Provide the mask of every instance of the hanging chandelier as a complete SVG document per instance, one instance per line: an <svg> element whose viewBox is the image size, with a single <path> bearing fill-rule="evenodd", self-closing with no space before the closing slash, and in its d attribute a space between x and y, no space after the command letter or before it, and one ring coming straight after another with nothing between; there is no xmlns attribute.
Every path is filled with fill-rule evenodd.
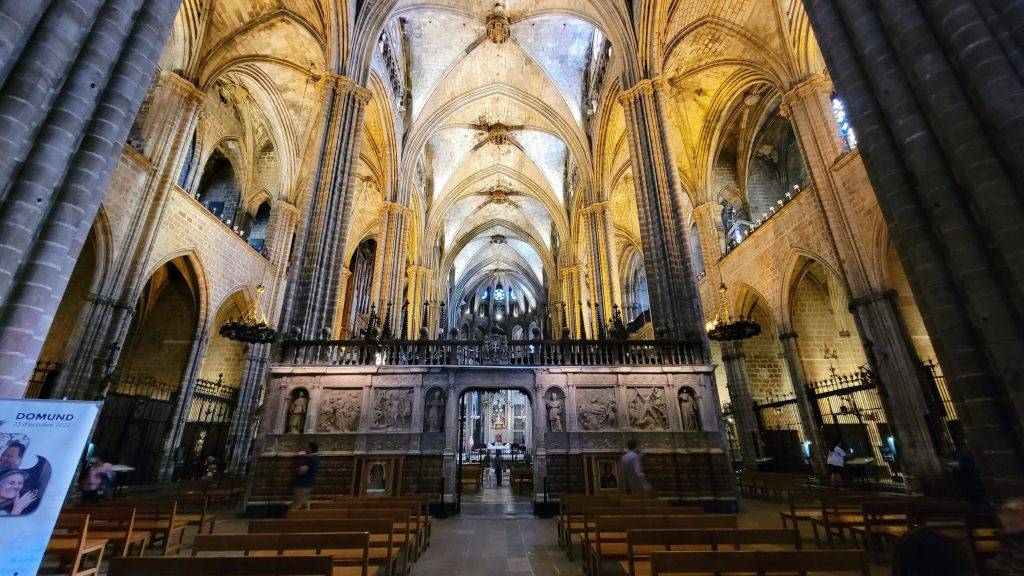
<svg viewBox="0 0 1024 576"><path fill-rule="evenodd" d="M219 330L220 335L231 340L247 343L261 344L273 342L277 331L267 325L268 318L260 309L261 296L265 290L264 286L260 285L256 289L257 297L241 319L233 318L221 326Z"/></svg>
<svg viewBox="0 0 1024 576"><path fill-rule="evenodd" d="M719 288L720 301L718 310L714 319L705 324L709 339L715 341L737 341L751 338L761 333L761 326L755 321L743 319L733 319L729 310L726 285L722 283Z"/></svg>

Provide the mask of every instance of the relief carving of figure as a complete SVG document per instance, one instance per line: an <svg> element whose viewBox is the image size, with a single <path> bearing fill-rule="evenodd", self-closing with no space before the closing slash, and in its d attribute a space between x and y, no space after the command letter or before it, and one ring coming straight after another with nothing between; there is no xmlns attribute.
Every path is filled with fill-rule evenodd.
<svg viewBox="0 0 1024 576"><path fill-rule="evenodd" d="M308 392L304 389L299 388L292 392L291 397L287 411L287 415L285 433L292 434L300 434L304 432L305 422L308 406L309 399Z"/></svg>
<svg viewBox="0 0 1024 576"><path fill-rule="evenodd" d="M434 388L428 395L425 413L425 432L439 432L443 431L443 424L445 401L443 392L439 389Z"/></svg>
<svg viewBox="0 0 1024 576"><path fill-rule="evenodd" d="M596 431L614 429L616 425L616 406L613 389L579 389L576 396L579 400L578 418L581 430Z"/></svg>
<svg viewBox="0 0 1024 576"><path fill-rule="evenodd" d="M632 428L646 430L667 429L668 425L666 414L666 406L664 396L660 388L638 388L632 389L632 397L629 407L630 424Z"/></svg>
<svg viewBox="0 0 1024 576"><path fill-rule="evenodd" d="M410 426L412 410L412 389L378 389L376 392L372 415L372 427L378 429L406 429Z"/></svg>
<svg viewBox="0 0 1024 576"><path fill-rule="evenodd" d="M356 390L346 390L344 391L336 391L325 395L321 402L317 428L319 432L355 432L358 428L361 409L361 392Z"/></svg>
<svg viewBox="0 0 1024 576"><path fill-rule="evenodd" d="M700 431L702 427L697 396L692 388L684 387L679 391L679 405L680 409L682 430L687 431Z"/></svg>
<svg viewBox="0 0 1024 576"><path fill-rule="evenodd" d="M545 399L548 425L551 432L564 432L564 396L558 389L552 389Z"/></svg>

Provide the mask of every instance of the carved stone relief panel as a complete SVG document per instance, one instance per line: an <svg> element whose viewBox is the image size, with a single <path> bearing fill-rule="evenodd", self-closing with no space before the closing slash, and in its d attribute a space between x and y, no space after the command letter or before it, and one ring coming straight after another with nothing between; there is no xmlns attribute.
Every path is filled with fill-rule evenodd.
<svg viewBox="0 0 1024 576"><path fill-rule="evenodd" d="M317 421L317 432L324 433L347 432L354 432L358 430L360 420L362 399L362 391L351 389L325 389L321 396Z"/></svg>
<svg viewBox="0 0 1024 576"><path fill-rule="evenodd" d="M667 405L663 388L659 386L646 388L637 387L627 389L628 409L630 427L639 430L667 430L669 426L667 411Z"/></svg>
<svg viewBox="0 0 1024 576"><path fill-rule="evenodd" d="M577 415L580 429L586 431L602 431L613 430L617 428L617 405L615 397L615 388L580 388L576 389Z"/></svg>
<svg viewBox="0 0 1024 576"><path fill-rule="evenodd" d="M376 388L374 393L370 416L371 416L370 427L376 430L409 430L411 426L413 407L413 388Z"/></svg>

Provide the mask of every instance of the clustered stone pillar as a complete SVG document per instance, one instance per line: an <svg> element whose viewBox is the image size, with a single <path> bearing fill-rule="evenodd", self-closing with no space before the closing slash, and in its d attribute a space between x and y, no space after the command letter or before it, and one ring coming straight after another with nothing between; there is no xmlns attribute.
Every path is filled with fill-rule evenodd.
<svg viewBox="0 0 1024 576"><path fill-rule="evenodd" d="M681 201L682 193L671 148L666 131L672 128L666 113L669 98L664 80L659 78L642 80L618 96L625 112L633 176L638 206L646 274L648 282L652 319L657 335L677 338L702 338L703 314L690 259L687 236L680 227L686 220Z"/></svg>
<svg viewBox="0 0 1024 576"><path fill-rule="evenodd" d="M423 266L408 266L407 299L410 303L409 312L410 319L409 324L409 333L403 336L412 339L418 338L423 320L423 308L424 302L429 302L430 296L429 292L433 281L433 270ZM431 328L432 323L427 323L428 338L434 338Z"/></svg>
<svg viewBox="0 0 1024 576"><path fill-rule="evenodd" d="M580 290L581 280L581 272L579 266L563 266L559 268L561 276L560 286L562 291L562 300L559 306L565 305L565 319L568 324L565 328L569 329L570 333L578 338L582 327L579 322L578 308L581 304L581 294ZM553 311L558 314L561 322L562 310ZM560 338L560 333L552 336Z"/></svg>
<svg viewBox="0 0 1024 576"><path fill-rule="evenodd" d="M393 305L391 333L396 333L401 327L400 311L402 304L402 292L401 287L404 275L406 260L406 253L411 213L411 209L397 202L384 202L382 206L377 256L375 263L373 301L377 303L382 319L385 317L388 304Z"/></svg>
<svg viewBox="0 0 1024 576"><path fill-rule="evenodd" d="M779 337L783 345L783 350L803 431L804 438L811 443L810 455L813 472L817 478L827 478L828 474L825 459L825 453L830 448L826 444L822 431L818 424L818 419L815 415L815 410L806 394L807 382L800 356L797 340L798 335L794 332L784 332Z"/></svg>
<svg viewBox="0 0 1024 576"><path fill-rule="evenodd" d="M614 255L612 243L613 225L609 212L609 204L605 202L598 202L586 207L581 210L581 216L587 219L590 235L590 241L595 281L596 298L598 298L602 309L602 319L606 325L612 319L612 305L621 301L621 296L619 292L619 281L617 268L613 265Z"/></svg>
<svg viewBox="0 0 1024 576"><path fill-rule="evenodd" d="M148 89L179 4L173 0L79 0L75 2L39 3L7 3L0 7L2 33L0 83L0 263L0 396L21 398L133 122Z"/></svg>
<svg viewBox="0 0 1024 576"><path fill-rule="evenodd" d="M107 363L117 359L117 348L126 336L135 310L134 303L147 280L145 272L167 201L176 184L188 145L200 117L204 96L194 85L174 73L162 72L150 98L149 115L143 125L143 156L153 164L153 170L131 211L123 249L115 252L118 256L95 293L90 294L81 318L81 337L72 340L64 369L60 372L54 397L91 398L98 392L95 388L104 371L111 368ZM112 344L114 354L109 353Z"/></svg>
<svg viewBox="0 0 1024 576"><path fill-rule="evenodd" d="M829 239L843 273L853 304L850 309L855 315L872 369L880 376L880 394L888 416L888 422L898 443L897 452L902 469L912 484L925 489L940 484L943 472L936 445L930 431L930 415L925 408L928 404L919 379L918 360L906 336L897 308L869 275L861 243L857 242L842 203L843 192L831 167L844 151L832 105L832 84L825 75L816 75L793 88L784 98L783 110L790 118L807 162L815 187L819 208L829 228Z"/></svg>
<svg viewBox="0 0 1024 576"><path fill-rule="evenodd" d="M245 366L237 401L228 432L227 447L229 452L227 456L229 473L242 473L248 466L260 409L263 404L262 400L270 358L270 346L266 344L248 344L246 348Z"/></svg>
<svg viewBox="0 0 1024 576"><path fill-rule="evenodd" d="M299 278L294 293L296 302L292 309L291 328L299 330L304 338L321 338L326 330L328 336L332 333L337 314L338 283L342 266L341 257L351 218L352 203L351 194L356 182L356 171L362 139L365 109L371 97L370 91L344 76L327 75L325 79L324 106L326 121L317 172L313 187L305 236L299 266Z"/></svg>
<svg viewBox="0 0 1024 576"><path fill-rule="evenodd" d="M741 342L722 342L722 354L727 376L727 385L733 416L736 426L742 460L747 470L757 470L757 460L761 452L760 447L761 442L756 417L753 410L753 400L751 395L745 357Z"/></svg>
<svg viewBox="0 0 1024 576"><path fill-rule="evenodd" d="M1019 129L1024 111L1024 79L1011 60L1021 50L1021 37L1005 28L1011 4L897 0L803 0L835 84L858 134L859 148L923 318L943 368L963 429L992 500L1024 493L1024 394L1019 384L1024 376L1024 243L1020 242L1024 211L1024 137Z"/></svg>
<svg viewBox="0 0 1024 576"><path fill-rule="evenodd" d="M705 266L708 268L719 261L724 253L722 239L724 235L722 219L722 205L712 201L707 201L693 208L693 217L696 224L701 246L701 250L705 260Z"/></svg>

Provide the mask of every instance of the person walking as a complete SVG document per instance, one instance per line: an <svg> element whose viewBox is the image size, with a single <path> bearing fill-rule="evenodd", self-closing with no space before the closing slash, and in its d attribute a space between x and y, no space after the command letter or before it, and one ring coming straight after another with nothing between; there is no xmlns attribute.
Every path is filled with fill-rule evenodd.
<svg viewBox="0 0 1024 576"><path fill-rule="evenodd" d="M838 488L841 481L846 459L849 455L843 448L841 444L841 440L837 439L833 444L827 457L827 465L830 477L830 482L833 488Z"/></svg>
<svg viewBox="0 0 1024 576"><path fill-rule="evenodd" d="M318 444L314 442L310 442L308 446L308 451L301 456L294 483L292 509L297 510L310 509L309 498L312 490L315 485L320 465L320 460L317 454L318 450Z"/></svg>
<svg viewBox="0 0 1024 576"><path fill-rule="evenodd" d="M502 477L504 464L503 459L502 452L500 449L496 451L493 461L495 473L496 483L497 488L502 486Z"/></svg>
<svg viewBox="0 0 1024 576"><path fill-rule="evenodd" d="M645 475L642 468L642 455L638 449L638 442L634 437L627 442L627 451L621 458L619 462L620 474L622 484L628 494L643 494L651 492L652 488Z"/></svg>

